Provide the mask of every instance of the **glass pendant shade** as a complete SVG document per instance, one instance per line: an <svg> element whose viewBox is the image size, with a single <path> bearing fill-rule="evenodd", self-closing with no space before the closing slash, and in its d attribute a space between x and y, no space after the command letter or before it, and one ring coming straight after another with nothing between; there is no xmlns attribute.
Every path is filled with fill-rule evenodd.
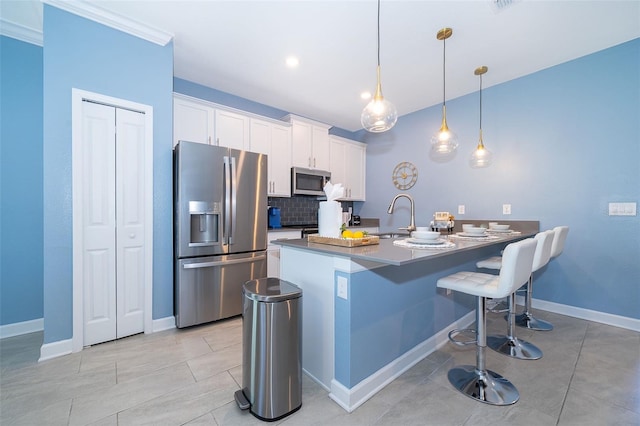
<svg viewBox="0 0 640 426"><path fill-rule="evenodd" d="M476 149L472 153L470 158L469 163L472 168L480 168L487 167L491 165L492 159L492 154L484 145L482 139L482 132L480 132L480 139Z"/></svg>
<svg viewBox="0 0 640 426"><path fill-rule="evenodd" d="M480 92L479 113L479 141L476 149L472 152L469 163L472 168L479 168L488 167L492 161L492 153L484 146L482 128L482 75L486 73L489 69L485 66L481 66L474 71L474 74L479 76L480 80L480 87L479 94Z"/></svg>
<svg viewBox="0 0 640 426"><path fill-rule="evenodd" d="M378 0L377 27L377 79L376 90L374 96L361 113L361 123L364 129L370 132L377 133L384 132L392 128L397 123L397 111L394 105L385 99L382 94L380 72L380 0Z"/></svg>
<svg viewBox="0 0 640 426"><path fill-rule="evenodd" d="M446 41L452 34L452 28L444 28L437 32L436 38L443 41L443 96L442 119L441 129L431 137L431 146L432 154L438 157L445 157L449 156L455 152L458 146L458 140L457 135L448 128L446 117Z"/></svg>
<svg viewBox="0 0 640 426"><path fill-rule="evenodd" d="M457 148L459 143L457 135L449 129L446 120L446 106L443 106L443 117L441 127L438 132L431 137L431 148L435 155L448 155L454 152Z"/></svg>
<svg viewBox="0 0 640 426"><path fill-rule="evenodd" d="M378 65L378 80L375 94L363 111L361 115L361 123L364 129L370 132L378 133L386 131L392 128L397 123L397 111L394 105L383 97L381 90L380 79L380 68Z"/></svg>

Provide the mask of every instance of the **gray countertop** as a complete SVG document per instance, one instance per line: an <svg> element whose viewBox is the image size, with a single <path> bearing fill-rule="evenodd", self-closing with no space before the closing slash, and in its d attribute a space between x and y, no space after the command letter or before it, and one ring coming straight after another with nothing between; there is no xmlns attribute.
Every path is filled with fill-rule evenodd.
<svg viewBox="0 0 640 426"><path fill-rule="evenodd" d="M282 246L349 258L359 260L399 266L414 262L427 260L484 247L489 247L493 245L501 245L533 236L537 233L537 229L524 229L518 233L502 234L492 234L498 238L469 240L444 235L440 238L445 238L456 244L455 248L441 249L420 248L416 249L400 247L393 244L394 239L380 239L380 244L368 245L353 248L309 242L305 239L278 240L272 243Z"/></svg>

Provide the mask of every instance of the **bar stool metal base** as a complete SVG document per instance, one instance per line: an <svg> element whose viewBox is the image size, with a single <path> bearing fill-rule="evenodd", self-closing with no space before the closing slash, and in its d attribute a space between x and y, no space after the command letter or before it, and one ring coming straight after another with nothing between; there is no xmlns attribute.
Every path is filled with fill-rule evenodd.
<svg viewBox="0 0 640 426"><path fill-rule="evenodd" d="M515 321L515 325L533 330L540 331L549 331L553 329L553 325L546 321L539 319L535 318L526 312L516 316Z"/></svg>
<svg viewBox="0 0 640 426"><path fill-rule="evenodd" d="M540 359L543 354L539 348L532 344L516 337L494 335L487 337L487 346L497 352L514 358L526 360L533 360Z"/></svg>
<svg viewBox="0 0 640 426"><path fill-rule="evenodd" d="M515 386L508 380L502 376L492 371L488 370L481 371L470 365L463 365L452 368L448 373L448 378L451 384L459 391L467 396L476 400L487 404L500 406L511 405L517 402L519 398L519 393Z"/></svg>

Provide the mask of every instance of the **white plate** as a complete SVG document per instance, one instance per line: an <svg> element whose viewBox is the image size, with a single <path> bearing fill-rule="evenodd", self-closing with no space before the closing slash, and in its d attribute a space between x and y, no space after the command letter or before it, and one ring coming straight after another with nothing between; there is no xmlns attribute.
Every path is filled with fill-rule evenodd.
<svg viewBox="0 0 640 426"><path fill-rule="evenodd" d="M509 229L505 230L492 229L488 229L487 232L502 233L509 233L513 232L513 231Z"/></svg>
<svg viewBox="0 0 640 426"><path fill-rule="evenodd" d="M462 233L458 233L457 235L465 237L475 237L482 238L487 237L486 233L482 234L477 234L461 232Z"/></svg>
<svg viewBox="0 0 640 426"><path fill-rule="evenodd" d="M423 239L409 238L406 240L410 243L416 244L433 245L440 245L444 243L444 240L436 239L429 240L427 239Z"/></svg>

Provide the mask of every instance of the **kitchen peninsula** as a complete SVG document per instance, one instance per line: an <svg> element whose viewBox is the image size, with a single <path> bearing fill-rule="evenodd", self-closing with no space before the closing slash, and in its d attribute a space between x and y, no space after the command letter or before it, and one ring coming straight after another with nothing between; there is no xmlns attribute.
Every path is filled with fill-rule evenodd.
<svg viewBox="0 0 640 426"><path fill-rule="evenodd" d="M276 241L281 246L280 277L297 285L303 289L303 370L329 391L332 399L350 413L390 382L447 341L447 334L450 329L466 327L474 321L475 302L473 297L455 292L449 294L435 286L438 278L462 270L476 271L475 261L498 254L508 243L535 235L539 228L538 221L513 221L511 227L516 233L494 235L490 238L469 240L452 236L448 238L456 247L447 249L414 249L396 246L393 239L381 239L379 244L351 248L310 242L306 239Z"/></svg>

